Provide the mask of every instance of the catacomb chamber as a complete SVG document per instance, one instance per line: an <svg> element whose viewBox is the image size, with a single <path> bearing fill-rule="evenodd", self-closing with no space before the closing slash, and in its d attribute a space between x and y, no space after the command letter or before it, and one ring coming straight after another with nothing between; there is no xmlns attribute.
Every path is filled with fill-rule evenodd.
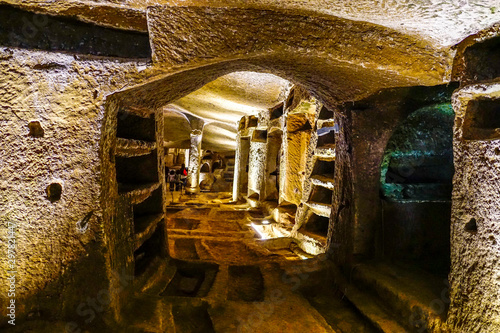
<svg viewBox="0 0 500 333"><path fill-rule="evenodd" d="M455 332L497 330L498 170L499 145L498 27L495 7L469 3L466 12L450 3L431 4L413 3L411 12L400 6L388 10L375 4L369 14L355 1L351 7L309 6L284 2L277 5L236 3L225 7L203 2L146 6L133 2L117 5L104 1L91 6L83 2L37 4L14 2L0 6L0 75L5 89L1 95L3 140L0 223L16 240L16 318L20 331L110 331L165 332L282 331L403 332ZM8 303L8 284L4 284L1 300ZM9 276L6 262L1 273L5 282ZM259 311L265 303L273 310Z"/></svg>

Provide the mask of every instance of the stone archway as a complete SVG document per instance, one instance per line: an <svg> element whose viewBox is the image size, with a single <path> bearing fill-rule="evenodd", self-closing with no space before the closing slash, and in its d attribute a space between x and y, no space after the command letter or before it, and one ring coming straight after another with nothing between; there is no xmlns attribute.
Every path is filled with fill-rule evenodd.
<svg viewBox="0 0 500 333"><path fill-rule="evenodd" d="M103 170L112 177L103 179L104 219L107 234L117 234L117 229L115 212L120 208L130 212L133 205L139 204L155 195L165 198L163 151L162 135L158 129L163 127L163 117L159 117L162 107L199 88L218 77L231 72L245 70L272 73L299 84L332 108L341 101L356 100L369 95L382 88L400 86L429 85L441 83L447 79L448 54L429 51L428 45L383 28L370 25L376 32L365 44L353 41L362 37L365 24L357 24L338 19L294 14L273 10L264 11L248 8L162 7L150 7L148 16L153 48L154 69L152 77L141 84L116 92L107 98L102 144ZM117 136L120 118L137 117L148 123L149 128L156 128L156 134L148 149L153 163L157 162L159 180L154 187L133 189L133 195L118 191L116 160L112 158L121 143ZM118 267L127 267L132 273L135 253L133 248L124 245L122 239L116 238L109 241L109 262ZM160 231L154 233L156 250L161 256L168 256L165 252L164 228L161 223L164 210L158 210L156 223ZM349 252L357 229L347 236L348 241L342 244L343 252ZM132 230L134 216L129 214L120 228ZM183 23L203 19L204 24L194 30ZM251 27L265 23L269 29L262 33ZM180 34L191 41L188 46L177 38ZM350 39L353 44L347 51L338 45L346 45ZM331 211L336 211L341 202L334 200ZM309 38L302 36L299 31L311 31ZM115 277L110 276L111 284L119 284ZM113 300L117 310L122 301ZM412 66L406 66L408 59L412 59ZM246 21L250 26L235 24ZM156 267L156 273L166 268ZM387 43L383 48L376 47L380 44ZM366 247L361 246L359 251L365 251Z"/></svg>

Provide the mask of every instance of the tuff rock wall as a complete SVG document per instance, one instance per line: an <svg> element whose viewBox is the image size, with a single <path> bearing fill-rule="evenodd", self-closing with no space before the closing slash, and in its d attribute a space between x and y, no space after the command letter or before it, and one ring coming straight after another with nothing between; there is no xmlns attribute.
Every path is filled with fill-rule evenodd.
<svg viewBox="0 0 500 333"><path fill-rule="evenodd" d="M88 319L90 315L82 316L77 313L78 306L87 302L86 295L96 297L99 291L107 288L106 264L103 256L105 240L103 229L101 186L100 150L101 128L104 115L104 101L107 94L141 78L140 72L144 65L141 61L124 60L4 48L0 48L1 116L2 126L0 130L3 148L0 152L1 186L0 222L2 230L7 230L9 223L15 223L16 294L17 316L21 319L27 315L35 319L39 316L58 318L65 316ZM0 290L3 318L6 311L8 284L2 283ZM1 256L6 258L8 242L3 236L0 241ZM2 260L1 280L6 281L8 274L8 262Z"/></svg>

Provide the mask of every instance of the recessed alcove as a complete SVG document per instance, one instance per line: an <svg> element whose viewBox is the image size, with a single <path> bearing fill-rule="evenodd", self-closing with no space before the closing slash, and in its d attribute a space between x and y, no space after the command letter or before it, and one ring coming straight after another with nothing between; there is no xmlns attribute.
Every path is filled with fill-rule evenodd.
<svg viewBox="0 0 500 333"><path fill-rule="evenodd" d="M62 193L62 185L58 183L53 183L48 186L47 185L46 192L47 198L48 198L50 202L55 202L59 200L60 200Z"/></svg>
<svg viewBox="0 0 500 333"><path fill-rule="evenodd" d="M44 136L44 130L39 121L32 121L28 123L29 132L29 136L37 138L40 138Z"/></svg>
<svg viewBox="0 0 500 333"><path fill-rule="evenodd" d="M493 140L500 139L500 99L483 99L479 99L470 101L467 106L463 131L463 137L467 140Z"/></svg>
<svg viewBox="0 0 500 333"><path fill-rule="evenodd" d="M314 187L310 195L308 202L319 203L319 204L330 205L332 202L332 190L321 186L314 186Z"/></svg>
<svg viewBox="0 0 500 333"><path fill-rule="evenodd" d="M285 104L281 103L274 108L270 110L270 120L273 120L279 118L283 115L284 109L284 105Z"/></svg>
<svg viewBox="0 0 500 333"><path fill-rule="evenodd" d="M156 150L151 153L151 154L133 157L121 157L117 156L115 157L117 181L122 184L144 184L158 182L158 171L157 173L158 164Z"/></svg>
<svg viewBox="0 0 500 333"><path fill-rule="evenodd" d="M327 127L325 128L321 128L318 132L318 137L317 148L334 148L335 146L335 132L333 127Z"/></svg>
<svg viewBox="0 0 500 333"><path fill-rule="evenodd" d="M479 42L472 46L467 48L464 53L464 62L465 66L463 76L468 81L477 80L475 81L491 80L500 77L500 37L496 37L487 39Z"/></svg>
<svg viewBox="0 0 500 333"><path fill-rule="evenodd" d="M328 233L329 223L330 219L327 217L325 217L313 214L309 219L299 231L306 233L310 233L324 237L326 237Z"/></svg>
<svg viewBox="0 0 500 333"><path fill-rule="evenodd" d="M267 140L267 130L261 130L255 129L252 136L252 141L255 142L266 142Z"/></svg>
<svg viewBox="0 0 500 333"><path fill-rule="evenodd" d="M140 116L129 112L122 111L118 113L117 120L117 137L120 138L137 140L146 141L156 141L155 133L155 122L154 115L147 117Z"/></svg>
<svg viewBox="0 0 500 333"><path fill-rule="evenodd" d="M322 160L324 159L317 158L312 171L311 176L312 177L317 175L319 176L323 176L327 178L332 179L334 178L335 166L335 161L333 160Z"/></svg>
<svg viewBox="0 0 500 333"><path fill-rule="evenodd" d="M210 171L210 167L209 163L204 163L200 169L200 173L209 173Z"/></svg>
<svg viewBox="0 0 500 333"><path fill-rule="evenodd" d="M148 268L151 265L158 259L162 258L164 253L163 244L164 233L162 225L158 225L153 233L151 237L144 241L144 243L134 251L134 275L139 276L145 272Z"/></svg>
<svg viewBox="0 0 500 333"><path fill-rule="evenodd" d="M247 126L245 127L249 128L256 127L258 124L258 118L255 116L249 116L248 119Z"/></svg>
<svg viewBox="0 0 500 333"><path fill-rule="evenodd" d="M334 112L329 110L324 106L322 106L318 115L318 119L321 120L325 120L332 119L334 115L333 113Z"/></svg>
<svg viewBox="0 0 500 333"><path fill-rule="evenodd" d="M162 196L162 192L161 188L157 188L159 189L154 190L149 197L140 203L133 205L133 214L134 220L133 224L134 230L134 234L139 235L145 232L150 228L154 228L160 222L163 217Z"/></svg>
<svg viewBox="0 0 500 333"><path fill-rule="evenodd" d="M383 219L381 227L381 236L385 240L380 242L385 257L394 260L405 260L434 274L441 275L447 274L450 265L449 260L452 180L454 172L452 141L452 132L454 121L454 113L450 104L435 104L414 111L396 128L388 142L381 167L381 188Z"/></svg>

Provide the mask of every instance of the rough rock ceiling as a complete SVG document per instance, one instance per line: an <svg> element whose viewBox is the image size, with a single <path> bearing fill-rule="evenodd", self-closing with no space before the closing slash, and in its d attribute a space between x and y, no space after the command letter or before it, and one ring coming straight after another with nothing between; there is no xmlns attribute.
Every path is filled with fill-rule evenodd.
<svg viewBox="0 0 500 333"><path fill-rule="evenodd" d="M399 31L418 35L434 41L443 46L451 46L461 41L466 37L479 31L491 25L500 20L500 0L340 0L282 0L278 2L274 0L246 0L244 5L257 4L264 4L268 6L278 6L283 8L311 10L334 16L360 21L365 21L388 27ZM145 5L164 4L183 5L187 3L217 3L217 1L199 1L155 0L144 1L130 0L129 4L140 7ZM218 1L225 4L243 1Z"/></svg>
<svg viewBox="0 0 500 333"><path fill-rule="evenodd" d="M218 151L235 150L237 127L237 123L243 115L254 114L272 107L283 100L286 92L291 86L291 82L271 74L251 72L235 72L221 77L198 90L164 107L165 117L165 139L167 146L189 148L189 132L191 128L185 115L203 119L205 123L202 145L204 149L210 149Z"/></svg>
<svg viewBox="0 0 500 333"><path fill-rule="evenodd" d="M45 12L76 16L93 22L106 24L125 28L146 29L145 19L145 13L147 6L167 4L176 6L189 5L228 6L260 6L307 10L358 21L365 21L388 27L402 32L420 36L434 42L439 46L444 47L453 45L459 42L469 35L473 34L487 27L500 20L500 0L340 0L282 0L278 2L274 0L186 0L115 0L83 1L71 0L67 1L35 0L28 1L20 0L0 0L0 3L10 3L26 8L41 10ZM106 9L97 9L103 5L114 7ZM127 15L115 14L121 11Z"/></svg>
<svg viewBox="0 0 500 333"><path fill-rule="evenodd" d="M30 10L52 14L72 16L99 24L133 30L147 30L146 12L147 6L162 5L180 6L189 5L228 7L242 7L255 6L265 8L283 8L293 10L309 11L350 20L370 22L419 37L432 43L436 49L447 49L472 34L500 21L500 0L308 0L245 0L106 0L90 1L70 0L64 1L42 0L0 0L0 3L10 3ZM188 131L190 127L185 117L178 114L187 114L204 119L206 123L205 129L204 148L222 151L234 149L236 130L235 125L241 116L257 112L275 105L283 98L283 91L289 87L289 83L272 75L261 75L240 72L225 76L165 107L167 122L165 132L168 143L174 146L186 146L189 138Z"/></svg>

